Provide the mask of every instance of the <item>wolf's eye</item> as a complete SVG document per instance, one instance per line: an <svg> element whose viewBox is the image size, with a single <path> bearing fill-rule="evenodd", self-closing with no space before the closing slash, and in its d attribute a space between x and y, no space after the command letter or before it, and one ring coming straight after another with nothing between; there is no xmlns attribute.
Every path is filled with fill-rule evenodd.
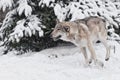
<svg viewBox="0 0 120 80"><path fill-rule="evenodd" d="M56 29L59 30L61 29Z"/></svg>

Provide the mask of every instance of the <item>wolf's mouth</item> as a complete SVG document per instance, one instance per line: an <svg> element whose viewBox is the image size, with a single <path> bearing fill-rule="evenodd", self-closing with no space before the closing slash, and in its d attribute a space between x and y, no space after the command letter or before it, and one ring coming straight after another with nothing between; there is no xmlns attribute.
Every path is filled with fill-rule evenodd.
<svg viewBox="0 0 120 80"><path fill-rule="evenodd" d="M53 38L54 41L56 41L62 37L61 35L58 36Z"/></svg>

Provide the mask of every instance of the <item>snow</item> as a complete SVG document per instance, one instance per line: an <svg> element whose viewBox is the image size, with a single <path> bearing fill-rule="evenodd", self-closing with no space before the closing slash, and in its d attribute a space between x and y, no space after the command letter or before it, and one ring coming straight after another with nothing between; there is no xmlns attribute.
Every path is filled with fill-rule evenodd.
<svg viewBox="0 0 120 80"><path fill-rule="evenodd" d="M120 10L119 5L120 7L120 2L117 2L119 4L115 4L117 3L115 2L113 2L109 0L103 0L105 1L99 0L91 0L93 1L89 0L79 0L78 2L76 1L77 2L73 1L69 2L68 5L64 5L64 6L59 3L55 3L55 6L53 6L54 10L54 12L57 17L60 21L64 21L66 18L70 18L70 22L71 21L78 19L82 19L89 16L98 16L103 17L111 24L109 25L113 25L117 28L119 28L118 24L119 22L120 21L116 22L114 18L115 18L119 15L120 11L119 8ZM119 7L114 6L116 5Z"/></svg>
<svg viewBox="0 0 120 80"><path fill-rule="evenodd" d="M1 27L0 28L0 36L2 39L6 39L6 42L9 43L10 41L15 42L19 42L24 36L27 37L29 36L30 37L36 33L40 34L39 35L39 37L43 37L46 32L46 30L44 31L42 30L43 26L45 28L44 24L42 23L47 20L43 20L42 17L45 16L46 16L47 19L47 15L42 15L42 13L39 13L39 15L37 10L37 12L34 10L40 9L44 9L45 6L51 9L53 9L54 13L57 16L55 17L61 21L62 21L66 20L71 21L78 19L82 19L89 16L98 16L104 18L109 24L109 26L113 26L117 28L119 28L120 22L119 18L120 8L120 1L113 1L113 2L109 0L77 0L69 1L66 3L64 3L64 0L63 1L59 0L58 1L54 0L38 0L34 1L30 0L0 0L0 9L6 10L6 8L7 8L9 12L8 12L3 21L3 23ZM42 19L41 20L37 20L39 19L34 17L35 13L37 18L37 16ZM18 21L23 21L19 24L15 22L20 22ZM26 27L24 24L26 23L28 23ZM25 16L23 19L23 15L25 15ZM50 18L51 20L53 19L51 18ZM47 25L46 28L48 27ZM6 35L8 36L3 36ZM8 32L9 30L9 34ZM24 32L25 30L25 34ZM11 9L8 9L9 8ZM18 16L20 17L17 17ZM29 20L31 21L28 21ZM14 27L16 28L13 28ZM116 34L115 35L116 37Z"/></svg>
<svg viewBox="0 0 120 80"><path fill-rule="evenodd" d="M44 50L40 52L30 52L26 54L21 56L16 56L12 54L15 54L15 51L10 52L6 55L0 56L0 79L3 80L82 80L120 80L120 57L119 59L120 53L119 55L120 49L120 45L116 42L113 41L108 43L112 45L111 46L115 45L116 49L116 51L117 52L113 53L113 49L111 49L111 57L109 61L107 62L104 61L105 55L105 49L101 43L95 45L95 49L97 53L97 57L102 61L103 61L105 66L102 68L93 64L92 64L89 66L88 67L84 66L84 60L83 56L78 49L74 46L61 46ZM55 56L56 55L59 57L55 58ZM2 50L1 48L0 50Z"/></svg>
<svg viewBox="0 0 120 80"><path fill-rule="evenodd" d="M104 63L104 67L102 68L99 66L93 64L93 63L89 66L85 66L85 62L83 56L80 51L79 49L74 46L61 46L44 50L40 52L30 52L25 54L21 56L15 56L14 54L18 53L15 51L10 52L6 55L0 56L0 79L3 80L82 80L120 80L120 58L119 60L120 53L119 55L120 49L120 45L116 42L113 41L108 43L111 45L111 56L109 61L107 63L105 60L105 51L106 53L104 46L100 44L95 45L95 49L97 54L97 58L103 62ZM52 7L57 18L61 21L63 21L71 16L70 21L72 21L76 19L80 19L89 16L99 16L103 17L108 20L109 23L118 27L118 23L120 23L117 19L117 23L114 18L118 17L118 16L120 12L120 2L115 3L108 0L76 0L80 2L70 1L67 5L60 2L58 1L56 4L55 0L36 0L38 1L38 5L42 8L46 5L48 7ZM32 37L30 36L35 35L36 32L38 32L40 37L44 36L44 32L43 32L42 28L45 28L42 24L40 20L32 13L35 6L30 5L29 1L31 2L31 0L19 0L17 2L18 6L13 9L6 16L0 29L0 34L3 38L4 37L3 33L5 29L9 26L10 28L12 24L13 24L15 19L14 20L13 15L18 14L19 14L20 17L22 14L25 14L26 18L19 20L18 20L17 24L10 34L8 34L9 40L8 38L9 43L10 41L14 42L17 41L18 43L23 36L27 36ZM4 11L8 8L12 8L14 5L14 0L0 0L0 8ZM119 36L113 33L110 38L117 39L117 38L120 40ZM111 33L115 30L111 29L107 31L110 31ZM4 50L4 48L0 48L0 51ZM114 6L117 5L118 7ZM79 4L82 3L81 5Z"/></svg>
<svg viewBox="0 0 120 80"><path fill-rule="evenodd" d="M61 7L60 4L56 4L54 8L54 12L57 17L57 19L60 19L58 20L62 21L66 18L65 17L67 11L66 8Z"/></svg>
<svg viewBox="0 0 120 80"><path fill-rule="evenodd" d="M14 2L12 1L14 0L0 0L0 9L4 10L2 11L4 12L8 7L9 9L12 8Z"/></svg>
<svg viewBox="0 0 120 80"><path fill-rule="evenodd" d="M24 13L26 17L32 14L32 9L30 5L29 7L27 0L20 0L19 3L19 7L17 9L19 15L21 16L23 12L24 12Z"/></svg>
<svg viewBox="0 0 120 80"><path fill-rule="evenodd" d="M41 6L43 6L44 3L46 6L50 6L50 2L52 2L52 3L56 1L54 0L42 0L39 2L39 6L43 5Z"/></svg>
<svg viewBox="0 0 120 80"><path fill-rule="evenodd" d="M10 34L9 35L9 41L16 42L14 41L19 42L21 38L25 37L29 37L27 36L31 37L31 36L36 34L34 33L38 31L39 35L39 37L42 37L44 33L42 29L40 28L45 28L44 25L42 25L39 18L35 15L30 15L32 16L28 16L27 19L24 19L17 21L17 24L13 30L14 31Z"/></svg>

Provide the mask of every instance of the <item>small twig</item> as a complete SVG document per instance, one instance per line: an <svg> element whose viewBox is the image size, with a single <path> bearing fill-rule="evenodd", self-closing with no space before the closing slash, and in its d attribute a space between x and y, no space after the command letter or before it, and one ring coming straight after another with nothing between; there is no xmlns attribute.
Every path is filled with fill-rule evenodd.
<svg viewBox="0 0 120 80"><path fill-rule="evenodd" d="M114 44L114 53L116 53L116 48Z"/></svg>

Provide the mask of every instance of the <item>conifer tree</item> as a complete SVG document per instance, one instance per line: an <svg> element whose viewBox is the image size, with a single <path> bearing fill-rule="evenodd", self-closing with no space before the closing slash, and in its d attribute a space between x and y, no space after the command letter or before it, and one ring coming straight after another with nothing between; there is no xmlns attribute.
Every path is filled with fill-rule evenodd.
<svg viewBox="0 0 120 80"><path fill-rule="evenodd" d="M110 34L109 35L114 38L119 38L118 34L120 34L119 28L120 22L120 1L118 0L0 0L0 9L4 11L7 10L9 10L4 19L2 25L0 29L0 37L3 42L3 46L7 47L6 48L5 54L6 53L9 51L14 49L19 51L23 53L26 51L32 50L33 51L39 51L43 49L57 45L57 42L54 42L49 36L50 33L55 26L56 22L55 23L56 19L59 19L61 21L72 21L77 19L81 19L90 16L98 16L103 18L106 19L109 24L108 30ZM114 32L117 32L117 34L116 33Z"/></svg>

